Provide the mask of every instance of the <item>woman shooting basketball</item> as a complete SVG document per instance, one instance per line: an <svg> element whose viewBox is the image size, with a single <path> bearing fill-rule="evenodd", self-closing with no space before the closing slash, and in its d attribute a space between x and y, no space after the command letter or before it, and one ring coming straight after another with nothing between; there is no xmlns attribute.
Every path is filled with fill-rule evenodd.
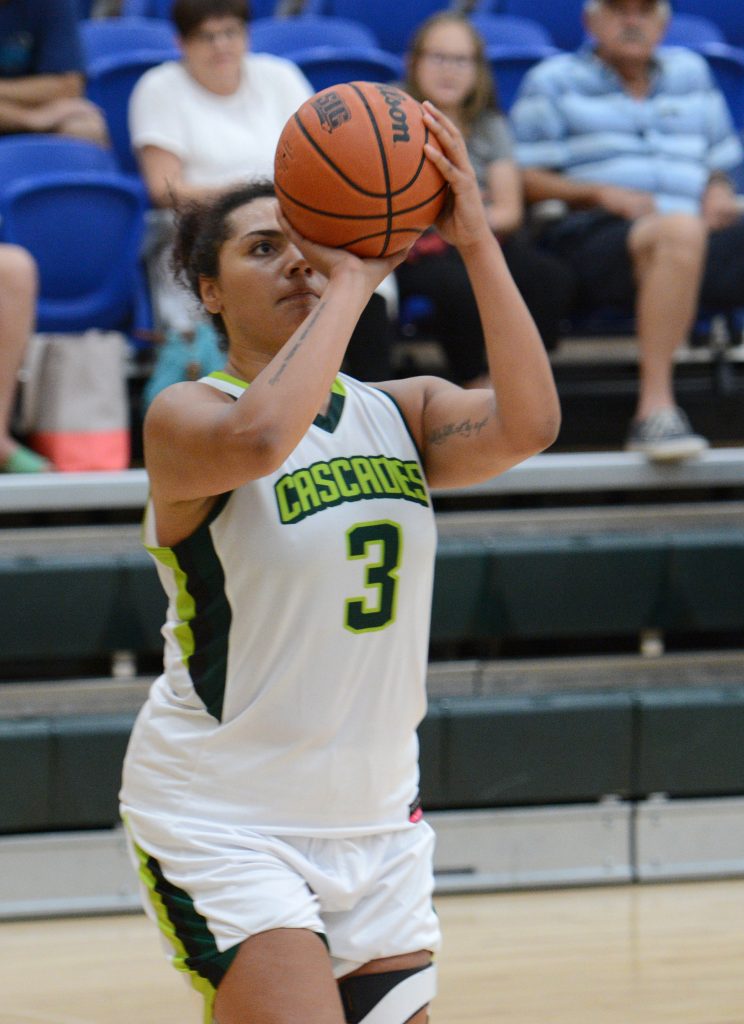
<svg viewBox="0 0 744 1024"><path fill-rule="evenodd" d="M545 350L508 272L488 224L462 137L452 123L427 104L426 119L446 155L426 149L451 186L452 199L438 225L468 267L483 321L492 388L468 391L429 376L367 386L339 373L346 345L372 291L403 255L370 261L310 243L288 228L268 183L237 189L182 216L177 246L181 267L229 343L225 370L201 381L174 385L158 395L145 421L145 455L152 490L144 530L169 598L164 673L154 684L132 735L124 770L122 808L152 908L180 966L206 998L207 1019L223 1024L423 1024L435 988L432 955L440 943L432 902L432 833L417 804L417 726L425 712L425 678L435 535L429 488L467 485L501 472L553 442L560 418L557 398Z"/></svg>

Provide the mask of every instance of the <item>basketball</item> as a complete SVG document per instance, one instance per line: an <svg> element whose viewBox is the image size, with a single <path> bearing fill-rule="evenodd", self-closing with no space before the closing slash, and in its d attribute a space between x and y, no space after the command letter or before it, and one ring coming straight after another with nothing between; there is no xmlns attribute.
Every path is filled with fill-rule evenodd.
<svg viewBox="0 0 744 1024"><path fill-rule="evenodd" d="M437 145L423 121L422 106L401 89L391 85L366 82L350 82L326 88L305 101L285 124L276 149L274 175L278 199L289 223L306 238L333 247L342 247L362 257L379 257L392 254L410 245L437 218L446 197L448 185L437 168L426 156L422 147L427 141Z"/></svg>

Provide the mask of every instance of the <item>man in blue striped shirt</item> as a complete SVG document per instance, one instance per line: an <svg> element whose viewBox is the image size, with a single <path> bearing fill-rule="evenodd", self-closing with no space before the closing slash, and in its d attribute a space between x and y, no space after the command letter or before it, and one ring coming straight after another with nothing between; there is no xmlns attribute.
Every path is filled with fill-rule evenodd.
<svg viewBox="0 0 744 1024"><path fill-rule="evenodd" d="M586 0L585 23L594 45L544 60L527 74L511 114L528 202L562 199L569 213L543 230L543 242L573 263L580 281L581 301L591 307L634 305L640 354L638 402L626 445L656 460L687 458L705 450L707 441L695 433L674 398L673 369L675 351L688 335L700 304L719 311L744 306L744 225L727 172L741 162L742 153L724 97L714 85L705 59L683 48L659 48L670 13L668 0Z"/></svg>

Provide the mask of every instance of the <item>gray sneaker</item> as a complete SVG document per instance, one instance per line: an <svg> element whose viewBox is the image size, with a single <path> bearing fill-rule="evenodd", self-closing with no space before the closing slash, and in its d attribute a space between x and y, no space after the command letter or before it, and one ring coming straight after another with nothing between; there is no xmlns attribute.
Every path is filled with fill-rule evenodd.
<svg viewBox="0 0 744 1024"><path fill-rule="evenodd" d="M642 420L632 422L625 445L626 450L642 452L652 461L667 461L688 459L700 454L708 448L708 441L703 437L694 433L685 412L678 408L670 408L654 413Z"/></svg>

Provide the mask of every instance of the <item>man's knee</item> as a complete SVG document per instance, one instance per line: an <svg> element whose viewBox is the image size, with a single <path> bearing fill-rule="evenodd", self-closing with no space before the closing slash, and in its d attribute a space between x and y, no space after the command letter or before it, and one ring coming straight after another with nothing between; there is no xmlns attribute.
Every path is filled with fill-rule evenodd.
<svg viewBox="0 0 744 1024"><path fill-rule="evenodd" d="M688 260L701 260L707 241L707 228L702 218L694 214L681 213L661 214L639 220L628 235L628 244L632 256L646 255L650 252L667 251Z"/></svg>

